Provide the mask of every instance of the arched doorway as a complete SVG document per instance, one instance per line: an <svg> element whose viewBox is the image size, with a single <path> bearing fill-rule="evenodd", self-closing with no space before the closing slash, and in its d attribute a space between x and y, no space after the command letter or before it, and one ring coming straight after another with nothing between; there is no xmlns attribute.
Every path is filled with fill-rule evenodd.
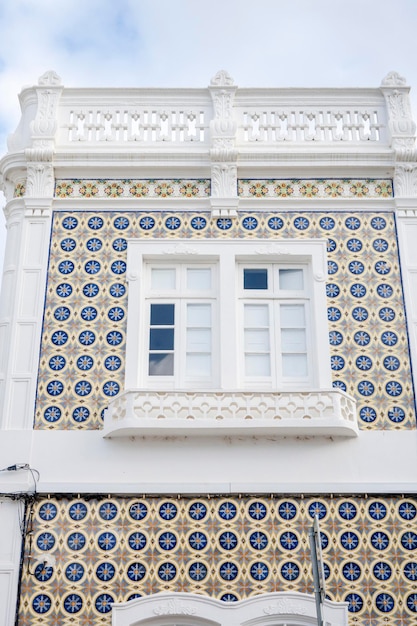
<svg viewBox="0 0 417 626"><path fill-rule="evenodd" d="M114 604L112 611L112 626L309 626L317 626L316 607L313 595L291 592L279 592L259 595L237 602L224 602L206 596L188 593L161 593L139 598L120 604ZM325 600L323 611L324 626L348 626L347 603L337 603Z"/></svg>

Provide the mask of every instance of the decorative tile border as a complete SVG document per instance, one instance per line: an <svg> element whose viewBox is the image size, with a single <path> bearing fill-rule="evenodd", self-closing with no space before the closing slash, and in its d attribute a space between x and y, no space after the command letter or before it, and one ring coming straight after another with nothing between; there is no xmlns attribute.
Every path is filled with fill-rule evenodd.
<svg viewBox="0 0 417 626"><path fill-rule="evenodd" d="M326 198L330 199L343 198L359 199L366 198L388 198L393 196L393 188L391 179L306 179L302 180L298 179L288 180L276 179L272 180L256 179L241 179L237 182L239 186L238 196L246 198L266 198L271 197L283 199L288 198L312 198L321 199Z"/></svg>
<svg viewBox="0 0 417 626"><path fill-rule="evenodd" d="M111 602L124 602L137 597L165 591L181 591L203 594L227 601L235 601L267 592L292 590L312 594L313 582L308 535L315 515L319 516L327 595L332 601L347 601L351 622L375 626L414 624L417 614L417 536L416 529L417 499L413 497L251 497L215 496L192 498L57 498L39 499L34 506L31 531L26 540L18 622L20 626L70 623L71 618L84 625L111 624ZM45 567L32 558L35 554L49 559Z"/></svg>
<svg viewBox="0 0 417 626"><path fill-rule="evenodd" d="M346 197L355 198L376 197L380 198L393 197L392 180L386 179L377 180L337 179L331 179L303 180L299 179L285 180L255 180L240 179L238 191L240 197L318 198L329 198ZM197 197L207 197L210 193L210 180L137 180L56 180L55 195L59 197L106 197L110 198L121 197L159 197L163 198L172 197L192 198Z"/></svg>
<svg viewBox="0 0 417 626"><path fill-rule="evenodd" d="M60 212L54 214L38 381L35 429L96 429L102 426L102 411L123 388L127 302L126 263L127 239L132 238L194 239L259 238L278 241L282 238L328 238L328 280L327 284L329 336L333 385L346 391L356 399L361 429L414 429L416 425L403 297L401 283L394 217L390 212L359 212L248 213L235 220L228 218L212 219L208 213L89 212Z"/></svg>
<svg viewBox="0 0 417 626"><path fill-rule="evenodd" d="M362 198L393 198L393 189L392 180L387 179L251 179L238 179L238 195L243 198L307 198L326 199L347 198L355 199ZM54 197L63 198L116 198L121 197L148 198L201 198L210 196L211 179L186 179L182 180L164 179L56 179ZM26 192L26 185L20 182L14 189L14 197L23 197Z"/></svg>
<svg viewBox="0 0 417 626"><path fill-rule="evenodd" d="M210 193L210 179L184 179L180 180L170 179L125 179L117 180L111 179L107 180L97 179L76 180L58 179L55 185L55 196L59 198L117 198L121 197L146 198L181 198L186 199L208 197Z"/></svg>

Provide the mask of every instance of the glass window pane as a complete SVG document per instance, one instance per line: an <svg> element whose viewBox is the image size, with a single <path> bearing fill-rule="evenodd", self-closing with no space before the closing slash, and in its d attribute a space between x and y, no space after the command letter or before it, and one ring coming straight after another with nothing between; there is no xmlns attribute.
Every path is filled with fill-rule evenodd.
<svg viewBox="0 0 417 626"><path fill-rule="evenodd" d="M243 269L244 279L244 289L251 289L264 290L268 289L268 276L267 269L257 269L254 268L250 269Z"/></svg>
<svg viewBox="0 0 417 626"><path fill-rule="evenodd" d="M211 327L211 304L187 304L187 326L200 327Z"/></svg>
<svg viewBox="0 0 417 626"><path fill-rule="evenodd" d="M281 327L297 328L298 327L305 327L305 316L304 305L280 305L280 322Z"/></svg>
<svg viewBox="0 0 417 626"><path fill-rule="evenodd" d="M307 356L304 354L284 354L282 356L282 360L283 376L288 377L305 377L308 375L307 360Z"/></svg>
<svg viewBox="0 0 417 626"><path fill-rule="evenodd" d="M150 333L149 350L174 350L174 328L150 328Z"/></svg>
<svg viewBox="0 0 417 626"><path fill-rule="evenodd" d="M211 352L211 329L187 329L187 350L191 352Z"/></svg>
<svg viewBox="0 0 417 626"><path fill-rule="evenodd" d="M152 326L169 325L174 325L174 312L175 304L151 304L151 308L150 323Z"/></svg>
<svg viewBox="0 0 417 626"><path fill-rule="evenodd" d="M172 376L174 372L174 357L173 353L167 354L161 353L156 354L149 354L149 376Z"/></svg>
<svg viewBox="0 0 417 626"><path fill-rule="evenodd" d="M269 327L269 309L267 304L245 304L244 309L244 326L247 328L251 327L254 328L265 327Z"/></svg>
<svg viewBox="0 0 417 626"><path fill-rule="evenodd" d="M263 377L270 376L270 360L269 355L245 355L245 373L247 377Z"/></svg>
<svg viewBox="0 0 417 626"><path fill-rule="evenodd" d="M245 352L269 352L269 329L247 329L244 334L245 346Z"/></svg>
<svg viewBox="0 0 417 626"><path fill-rule="evenodd" d="M151 289L156 290L156 289L160 290L175 289L176 285L175 284L176 272L176 268L151 268Z"/></svg>
<svg viewBox="0 0 417 626"><path fill-rule="evenodd" d="M187 276L187 289L192 290L207 290L211 289L211 268L187 268L186 274Z"/></svg>
<svg viewBox="0 0 417 626"><path fill-rule="evenodd" d="M211 375L211 354L196 354L192 353L186 355L186 375L194 377L207 377Z"/></svg>
<svg viewBox="0 0 417 626"><path fill-rule="evenodd" d="M282 352L306 352L306 334L304 329L299 329L287 328L281 330L281 346Z"/></svg>
<svg viewBox="0 0 417 626"><path fill-rule="evenodd" d="M279 288L283 290L300 290L304 289L303 273L303 269L279 269Z"/></svg>

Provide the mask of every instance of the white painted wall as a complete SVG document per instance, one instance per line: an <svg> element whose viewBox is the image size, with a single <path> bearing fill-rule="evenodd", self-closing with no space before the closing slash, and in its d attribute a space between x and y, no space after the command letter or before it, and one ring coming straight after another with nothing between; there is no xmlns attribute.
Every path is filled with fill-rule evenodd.
<svg viewBox="0 0 417 626"><path fill-rule="evenodd" d="M40 211L31 209L24 200L18 199L9 203L8 212L8 227L9 231L5 257L4 272L1 292L0 321L0 427L6 429L31 428L33 424L33 412L35 397L45 288L50 229L50 210Z"/></svg>
<svg viewBox="0 0 417 626"><path fill-rule="evenodd" d="M0 610L0 622L1 626L12 626L15 622L17 591L19 576L19 569L21 549L21 536L19 526L22 520L24 508L22 503L5 498L0 498Z"/></svg>
<svg viewBox="0 0 417 626"><path fill-rule="evenodd" d="M0 445L0 458L8 459L6 464L27 463L41 473L36 491L46 493L74 492L121 493L280 493L413 493L417 492L416 479L417 431L362 431L356 439L307 438L297 439L200 437L188 438L129 438L103 439L101 431L36 431L25 433L21 446L15 447L20 433L9 431L2 434ZM14 479L13 489L22 488L31 489L33 484L30 471L7 472L9 480Z"/></svg>

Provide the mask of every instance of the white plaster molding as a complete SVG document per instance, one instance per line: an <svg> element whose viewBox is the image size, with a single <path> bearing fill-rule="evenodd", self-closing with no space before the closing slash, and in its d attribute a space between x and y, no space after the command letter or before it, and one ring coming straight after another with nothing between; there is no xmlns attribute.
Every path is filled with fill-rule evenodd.
<svg viewBox="0 0 417 626"><path fill-rule="evenodd" d="M28 162L27 168L27 172L26 195L29 197L41 198L46 197L52 197L54 189L54 172L52 164L43 162Z"/></svg>
<svg viewBox="0 0 417 626"><path fill-rule="evenodd" d="M406 84L406 79L403 77L398 73L394 71L391 71L382 79L381 86L388 87L405 86Z"/></svg>
<svg viewBox="0 0 417 626"><path fill-rule="evenodd" d="M46 72L38 79L38 84L42 86L62 86L61 79L61 78L57 73L52 70L50 70Z"/></svg>
<svg viewBox="0 0 417 626"><path fill-rule="evenodd" d="M112 626L140 626L140 623L161 625L166 623L166 615L185 618L192 615L192 623L197 625L209 623L216 626L242 626L251 624L264 625L270 624L273 616L273 623L281 626L317 626L315 600L313 595L294 592L276 592L262 594L236 602L225 602L209 597L192 593L174 592L170 593L158 593L119 604L115 602L112 606ZM348 626L348 618L347 603L325 600L323 604L323 615L326 626Z"/></svg>
<svg viewBox="0 0 417 626"><path fill-rule="evenodd" d="M167 602L159 604L153 610L154 615L195 615L197 611L196 608L184 602L182 602L176 598L168 599Z"/></svg>
<svg viewBox="0 0 417 626"><path fill-rule="evenodd" d="M290 615L307 615L308 613L305 607L300 606L300 603L296 603L288 599L283 598L265 607L262 611L267 615L279 615L283 614Z"/></svg>
<svg viewBox="0 0 417 626"><path fill-rule="evenodd" d="M217 200L212 204L212 211L215 216L219 215L218 211L225 210L229 216L237 214L238 202L234 204L232 213L226 210L230 207L219 207L219 199L237 198L237 158L238 154L235 146L236 142L237 122L234 112L234 99L237 87L226 71L219 71L212 80L209 89L214 109L214 118L210 121L211 143L210 155L212 163L211 170L211 196Z"/></svg>
<svg viewBox="0 0 417 626"><path fill-rule="evenodd" d="M39 78L39 86L35 88L37 95L37 109L35 118L31 123L31 130L34 141L34 145L38 139L42 140L47 138L53 140L58 124L58 110L60 97L63 89L60 78L55 72L49 71Z"/></svg>
<svg viewBox="0 0 417 626"><path fill-rule="evenodd" d="M164 255L198 255L199 251L198 247L189 244L179 243L179 244L167 247L163 252Z"/></svg>
<svg viewBox="0 0 417 626"><path fill-rule="evenodd" d="M24 213L25 217L33 217L33 216L46 218L51 216L52 210L53 199L49 197L42 198L40 197L31 197L26 196L24 199L25 212Z"/></svg>
<svg viewBox="0 0 417 626"><path fill-rule="evenodd" d="M406 84L406 80L395 72L390 72L383 80L381 84L381 89L384 95L386 101L388 116L388 122L391 138L391 146L394 150L398 159L403 160L416 160L417 156L415 141L416 124L412 117L411 106L409 96L410 89Z"/></svg>
<svg viewBox="0 0 417 626"><path fill-rule="evenodd" d="M7 177L1 176L0 179L0 189L3 193L7 202L8 202L13 199L15 186L13 182Z"/></svg>
<svg viewBox="0 0 417 626"><path fill-rule="evenodd" d="M235 218L238 216L239 198L219 198L215 197L210 199L211 209L211 218L220 218L224 217Z"/></svg>
<svg viewBox="0 0 417 626"><path fill-rule="evenodd" d="M216 73L216 75L211 79L210 84L212 86L222 87L227 86L235 86L233 78L230 76L226 70L221 70Z"/></svg>
<svg viewBox="0 0 417 626"><path fill-rule="evenodd" d="M400 197L413 198L417 197L417 162L403 163L405 162L397 162L395 169L394 183L395 191L395 196Z"/></svg>
<svg viewBox="0 0 417 626"><path fill-rule="evenodd" d="M236 164L222 163L213 163L211 173L212 171L212 178L211 185L213 198L232 198L237 197L237 168Z"/></svg>
<svg viewBox="0 0 417 626"><path fill-rule="evenodd" d="M127 390L110 402L105 414L103 437L140 436L146 434L176 433L197 436L205 434L222 437L226 434L252 435L301 436L305 435L354 437L358 435L355 400L339 389L280 392L207 390L203 391L162 391L161 390Z"/></svg>

